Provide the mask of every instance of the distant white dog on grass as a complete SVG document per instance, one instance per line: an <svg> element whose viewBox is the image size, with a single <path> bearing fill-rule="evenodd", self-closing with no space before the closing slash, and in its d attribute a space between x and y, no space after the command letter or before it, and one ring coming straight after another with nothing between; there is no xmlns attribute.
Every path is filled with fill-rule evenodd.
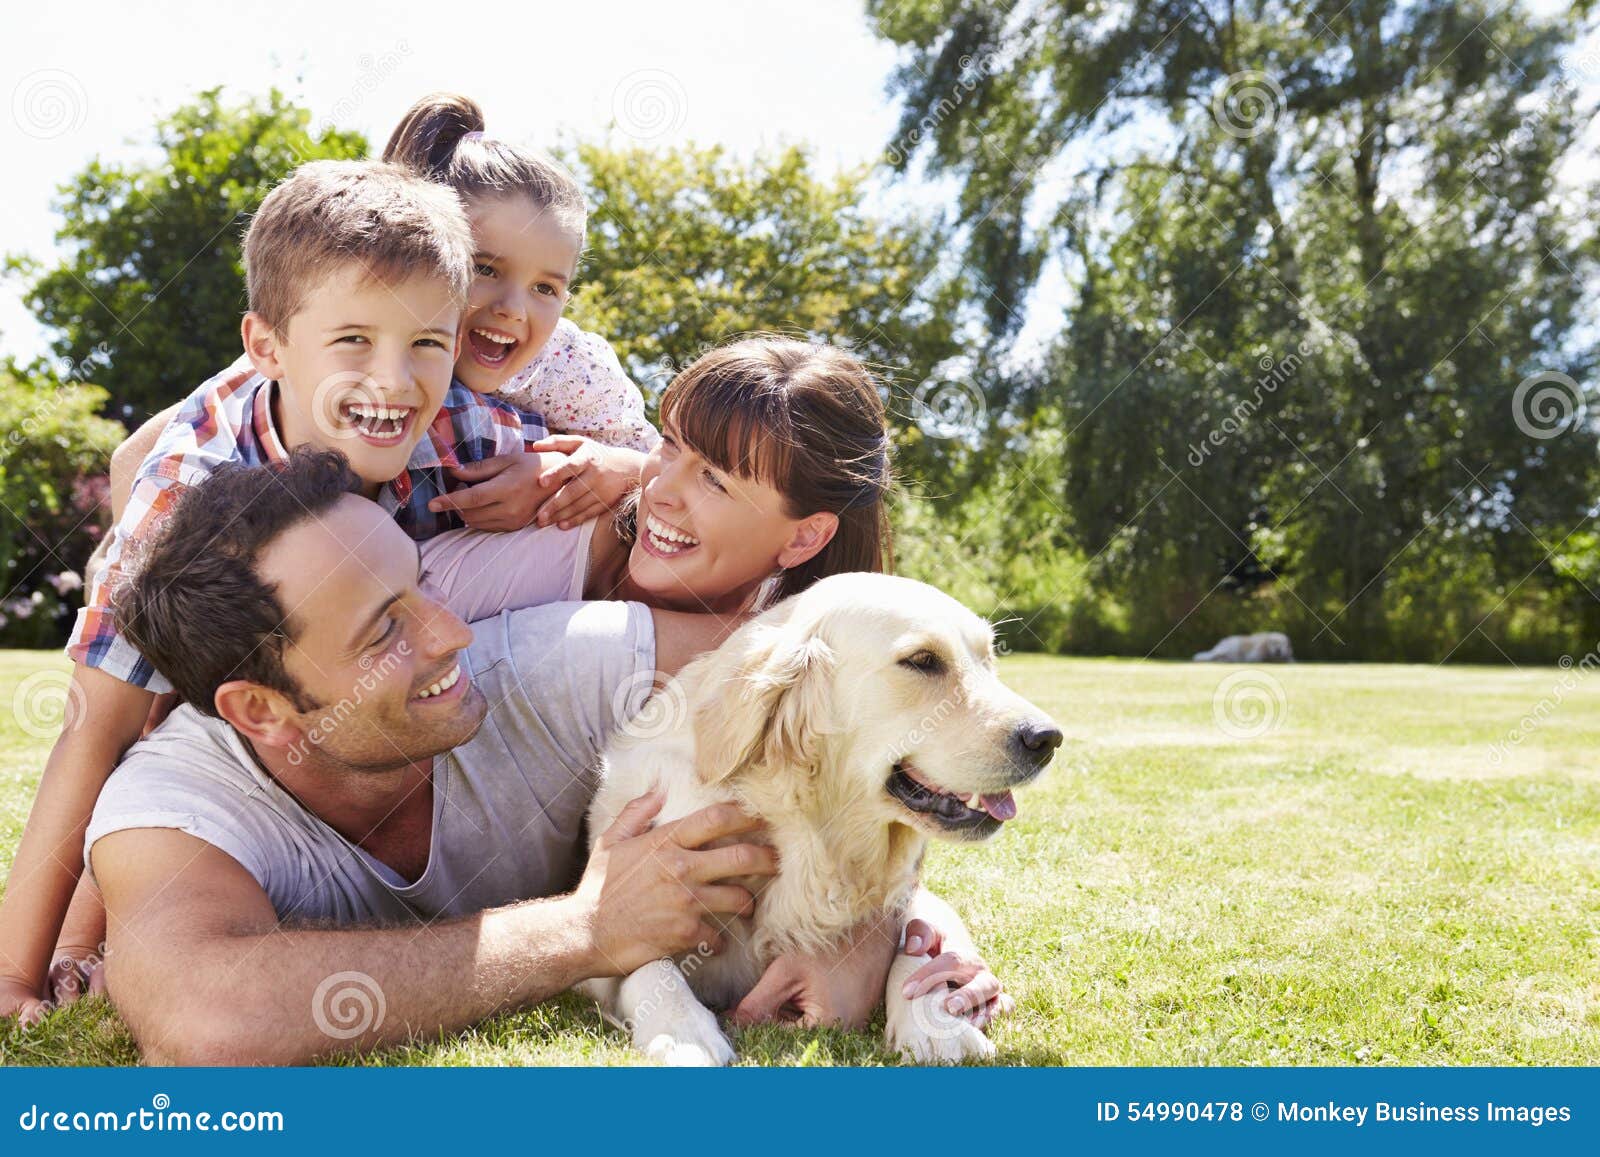
<svg viewBox="0 0 1600 1157"><path fill-rule="evenodd" d="M1285 634L1278 632L1263 632L1247 635L1232 635L1223 639L1212 648L1194 655L1194 661L1234 662L1243 663L1294 662L1289 639Z"/></svg>
<svg viewBox="0 0 1600 1157"><path fill-rule="evenodd" d="M951 598L924 584L875 573L832 576L772 608L684 670L663 695L680 697L681 715L662 728L624 730L607 750L589 831L603 834L628 802L660 785L667 793L658 824L727 800L764 819L782 869L770 882L740 881L758 894L754 916L723 921L725 948L715 955L655 961L624 978L584 982L610 1019L630 1029L636 1046L668 1064L728 1064L735 1056L710 1008L731 1009L752 990L770 962L785 950L816 951L841 943L852 928L880 912L909 910L928 838L981 842L1018 813L1011 790L1035 780L1051 761L1063 733L1049 717L999 682L990 626ZM901 986L929 957L897 953L888 978L886 1034L891 1045L925 1063L994 1055L982 1031L943 1009L943 990L907 1000Z"/></svg>

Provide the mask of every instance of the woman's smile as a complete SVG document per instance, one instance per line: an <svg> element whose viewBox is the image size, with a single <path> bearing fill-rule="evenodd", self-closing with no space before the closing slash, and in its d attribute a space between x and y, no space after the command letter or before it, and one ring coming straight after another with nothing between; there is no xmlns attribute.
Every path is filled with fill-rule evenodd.
<svg viewBox="0 0 1600 1157"><path fill-rule="evenodd" d="M644 517L644 532L640 537L648 552L656 557L666 559L678 557L697 548L700 544L698 539L666 523L652 514L646 513Z"/></svg>

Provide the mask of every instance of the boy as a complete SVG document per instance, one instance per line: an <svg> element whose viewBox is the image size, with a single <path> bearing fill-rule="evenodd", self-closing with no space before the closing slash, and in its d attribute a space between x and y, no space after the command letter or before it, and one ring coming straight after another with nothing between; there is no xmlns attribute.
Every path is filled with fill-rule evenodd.
<svg viewBox="0 0 1600 1157"><path fill-rule="evenodd" d="M227 461L251 465L282 461L293 448L306 445L343 452L364 488L416 539L463 525L457 513L427 509L448 488L444 470L500 455L514 455L499 481L523 489L557 486L567 475L545 469L558 459L526 451L547 433L539 419L450 383L472 273L473 246L469 222L453 191L394 166L373 162L317 162L302 167L269 194L248 230L244 248L249 304L242 326L245 357L192 393L146 457L68 646L75 664L65 725L50 757L0 905L0 1015L41 1016L52 950L81 868L84 830L100 789L127 747L138 738L154 695L170 687L120 631L110 607L114 593L137 568L142 547L178 495ZM92 895L75 904L60 946L64 956L89 955L101 938L99 904ZM193 623L195 646L205 646L206 623Z"/></svg>

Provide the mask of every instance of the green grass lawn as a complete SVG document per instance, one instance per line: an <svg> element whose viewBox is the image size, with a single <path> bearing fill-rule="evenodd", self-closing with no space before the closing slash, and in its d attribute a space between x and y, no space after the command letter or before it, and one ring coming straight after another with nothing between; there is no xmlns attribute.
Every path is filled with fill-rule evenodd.
<svg viewBox="0 0 1600 1157"><path fill-rule="evenodd" d="M1064 724L1069 744L1041 786L1019 798L1022 815L988 846L933 848L928 882L961 909L1019 1008L995 1033L1001 1064L1600 1064L1600 678L1555 670L1314 665L1259 668L1017 656L1004 661L1008 681ZM363 1058L381 1064L631 1063L633 1054L584 1001L571 996L465 1033ZM41 1028L0 1038L0 1061L29 1064L134 1063L138 1053L109 1006L94 1000L56 1013ZM0 653L0 872L7 869L48 743L24 733L6 709L27 674L63 662L51 654ZM872 1035L763 1028L736 1037L742 1061L784 1064L874 1064L891 1062ZM1529 714L1540 719L1518 742L1490 755Z"/></svg>

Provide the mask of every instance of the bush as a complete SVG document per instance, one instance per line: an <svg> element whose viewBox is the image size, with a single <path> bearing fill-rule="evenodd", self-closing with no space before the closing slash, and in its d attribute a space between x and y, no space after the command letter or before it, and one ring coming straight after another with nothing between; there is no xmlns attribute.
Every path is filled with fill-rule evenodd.
<svg viewBox="0 0 1600 1157"><path fill-rule="evenodd" d="M58 646L69 634L74 610L82 603L82 568L105 530L108 457L125 433L119 424L96 415L108 395L96 386L59 380L48 368L37 365L24 370L8 363L0 367L0 645L28 647Z"/></svg>

